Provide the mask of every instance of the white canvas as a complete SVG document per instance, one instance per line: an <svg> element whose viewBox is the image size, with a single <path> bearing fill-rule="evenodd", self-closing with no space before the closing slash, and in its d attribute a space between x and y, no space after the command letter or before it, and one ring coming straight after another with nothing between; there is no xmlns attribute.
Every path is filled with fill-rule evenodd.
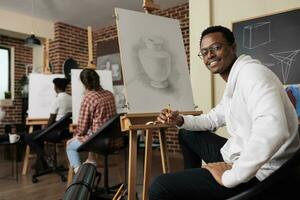
<svg viewBox="0 0 300 200"><path fill-rule="evenodd" d="M190 111L194 110L194 105L190 79L188 69L187 61L179 21L174 19L167 18L148 14L116 8L116 18L122 65L126 95L126 99L128 103L129 113L145 113L158 112L169 104L171 105L171 109L175 109L183 111Z"/></svg>
<svg viewBox="0 0 300 200"><path fill-rule="evenodd" d="M83 69L72 69L71 72L71 80L72 100L72 118L73 124L77 124L80 110L81 102L82 102L85 90L84 86L80 80L80 74L82 70ZM100 83L103 88L112 92L113 93L114 92L112 84L112 75L111 71L107 70L96 70L96 71L100 77Z"/></svg>
<svg viewBox="0 0 300 200"><path fill-rule="evenodd" d="M54 101L56 97L56 93L54 89L53 79L56 78L64 78L64 75L60 74L39 74L31 73L29 76L29 96L28 117L31 118L49 118L50 114L51 106Z"/></svg>

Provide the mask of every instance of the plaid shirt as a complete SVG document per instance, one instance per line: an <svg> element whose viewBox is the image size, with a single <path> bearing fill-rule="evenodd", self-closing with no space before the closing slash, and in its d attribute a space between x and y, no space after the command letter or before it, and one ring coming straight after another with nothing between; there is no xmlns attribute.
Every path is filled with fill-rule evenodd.
<svg viewBox="0 0 300 200"><path fill-rule="evenodd" d="M78 135L83 135L87 134L90 129L94 134L96 132L98 128L102 126L102 125L116 114L116 108L114 96L111 92L103 89L101 89L97 91L88 91L85 95L83 100L81 104L80 112L77 127L75 133Z"/></svg>

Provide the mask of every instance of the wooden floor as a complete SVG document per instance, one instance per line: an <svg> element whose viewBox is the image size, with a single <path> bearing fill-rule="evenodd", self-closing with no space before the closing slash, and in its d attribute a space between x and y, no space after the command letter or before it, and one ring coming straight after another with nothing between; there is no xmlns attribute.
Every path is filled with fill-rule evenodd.
<svg viewBox="0 0 300 200"><path fill-rule="evenodd" d="M19 172L19 179L20 180L16 181L15 177L11 176L11 162L4 159L3 150L1 147L0 150L0 200L58 200L63 198L63 195L66 188L66 184L60 180L60 177L54 174L46 175L39 178L39 182L34 184L31 181L31 175L33 171L31 169L28 175L24 176L21 175L22 162L19 162L18 170ZM120 175L119 171L123 172L121 175L124 181L125 166L124 163L124 159L118 159L121 163L122 169L119 169L115 167L110 167L109 171L110 173L109 178L110 178L109 182L111 185L116 184L120 182ZM139 199L140 199L142 188L143 164L143 151L141 150L138 157L137 188ZM152 178L162 173L161 167L161 163L159 153L156 149L153 153L152 168ZM183 164L182 160L181 155L177 154L173 154L169 156L170 161L170 165L171 171L177 171L183 169ZM61 155L59 159L61 163L65 163L65 155ZM101 173L102 169L97 168ZM103 180L102 178L100 185L102 184ZM120 155L123 156L124 152ZM33 160L29 163L32 164ZM101 162L99 165L101 166Z"/></svg>

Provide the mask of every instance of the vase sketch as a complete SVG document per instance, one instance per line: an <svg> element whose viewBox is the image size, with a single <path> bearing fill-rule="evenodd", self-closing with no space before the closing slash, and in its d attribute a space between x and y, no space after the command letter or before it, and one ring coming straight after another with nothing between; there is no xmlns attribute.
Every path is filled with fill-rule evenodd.
<svg viewBox="0 0 300 200"><path fill-rule="evenodd" d="M156 88L164 88L168 87L168 78L170 74L171 70L171 61L170 54L164 50L162 48L163 44L163 40L157 37L153 36L149 36L144 38L143 39L144 44L145 42L146 48L139 50L138 55L143 68L148 76L151 80L150 85Z"/></svg>

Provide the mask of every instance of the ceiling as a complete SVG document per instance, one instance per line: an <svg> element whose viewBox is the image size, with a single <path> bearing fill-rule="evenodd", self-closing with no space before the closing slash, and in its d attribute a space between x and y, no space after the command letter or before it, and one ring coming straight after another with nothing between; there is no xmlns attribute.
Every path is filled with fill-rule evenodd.
<svg viewBox="0 0 300 200"><path fill-rule="evenodd" d="M14 12L39 18L53 22L58 22L58 21L77 26L82 27L92 26L93 27L104 27L108 25L114 24L113 16L115 7L127 9L144 12L142 7L143 3L143 0L0 0L0 9ZM155 4L159 5L161 9L165 9L188 2L188 0L154 0Z"/></svg>

